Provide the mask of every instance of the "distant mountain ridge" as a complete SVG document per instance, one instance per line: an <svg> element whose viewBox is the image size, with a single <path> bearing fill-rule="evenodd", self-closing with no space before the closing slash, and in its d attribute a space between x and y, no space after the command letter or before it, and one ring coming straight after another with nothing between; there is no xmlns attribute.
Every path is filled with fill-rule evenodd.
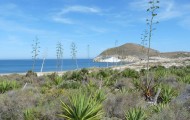
<svg viewBox="0 0 190 120"><path fill-rule="evenodd" d="M147 55L147 50L149 49L141 45L132 43L128 43L117 47L111 48L108 49L104 51L99 55L95 58L95 61L98 61L98 59L103 59L111 57L122 58L126 58L127 56L131 56L135 57L139 59L146 59ZM153 57L153 56L158 57L177 58L178 57L190 57L190 52L168 52L162 53L157 50L151 48L150 51L150 56Z"/></svg>

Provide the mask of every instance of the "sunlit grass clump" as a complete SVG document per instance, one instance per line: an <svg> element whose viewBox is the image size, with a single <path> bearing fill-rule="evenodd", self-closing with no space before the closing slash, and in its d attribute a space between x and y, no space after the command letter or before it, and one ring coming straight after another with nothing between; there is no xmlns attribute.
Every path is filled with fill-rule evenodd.
<svg viewBox="0 0 190 120"><path fill-rule="evenodd" d="M16 81L12 81L2 80L4 81L0 81L0 93L3 93L9 90L15 89L19 87L19 85Z"/></svg>

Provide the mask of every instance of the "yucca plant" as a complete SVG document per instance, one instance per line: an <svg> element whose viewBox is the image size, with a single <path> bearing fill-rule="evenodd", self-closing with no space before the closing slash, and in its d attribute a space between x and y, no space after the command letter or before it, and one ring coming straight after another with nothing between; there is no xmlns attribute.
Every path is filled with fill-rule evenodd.
<svg viewBox="0 0 190 120"><path fill-rule="evenodd" d="M34 110L32 109L27 109L23 112L24 120L35 120Z"/></svg>
<svg viewBox="0 0 190 120"><path fill-rule="evenodd" d="M11 90L19 87L19 84L15 81L10 81L2 80L4 81L0 81L0 93L3 93L9 90Z"/></svg>
<svg viewBox="0 0 190 120"><path fill-rule="evenodd" d="M3 93L8 90L10 86L10 82L5 81L1 81L3 82L0 82L0 92Z"/></svg>
<svg viewBox="0 0 190 120"><path fill-rule="evenodd" d="M161 69L163 70L156 70L154 74L154 78L155 80L159 80L161 78L165 77L170 73L165 69Z"/></svg>
<svg viewBox="0 0 190 120"><path fill-rule="evenodd" d="M149 42L147 43L148 47L147 52L147 56L146 71L147 71L146 74L146 83L144 85L143 89L144 89L143 91L147 101L147 99L151 99L150 96L151 98L150 94L153 87L154 89L154 84L152 88L151 84L153 80L154 79L150 79L150 69L149 71L150 65L150 61L149 63L150 59L151 43L152 39L153 31L157 29L154 27L156 23L157 25L158 21L155 21L155 18L157 15L156 11L159 9L159 0L151 0L147 3L149 4L149 9L148 7L147 12L150 14L150 18L146 19L147 27L148 27L147 31L148 33L146 38L145 36L145 41Z"/></svg>
<svg viewBox="0 0 190 120"><path fill-rule="evenodd" d="M63 81L62 77L58 76L56 76L54 81L55 85L60 85Z"/></svg>
<svg viewBox="0 0 190 120"><path fill-rule="evenodd" d="M90 95L88 96L87 94L80 92L78 94L74 94L69 97L69 104L66 103L62 101L61 102L62 109L63 113L58 115L60 117L64 118L68 120L100 120L103 114L101 101L97 100L97 98L93 98L92 95Z"/></svg>
<svg viewBox="0 0 190 120"><path fill-rule="evenodd" d="M105 93L101 90L97 90L97 91L93 93L93 97L94 97L96 101L102 103L106 98L106 97Z"/></svg>
<svg viewBox="0 0 190 120"><path fill-rule="evenodd" d="M187 76L181 77L177 80L184 83L190 84L190 75L185 75Z"/></svg>
<svg viewBox="0 0 190 120"><path fill-rule="evenodd" d="M133 79L133 81L132 82L136 89L139 90L141 89L141 81L138 79Z"/></svg>
<svg viewBox="0 0 190 120"><path fill-rule="evenodd" d="M126 69L123 71L122 72L122 76L124 77L135 78L139 78L139 73L137 71L130 69L126 68L128 69Z"/></svg>
<svg viewBox="0 0 190 120"><path fill-rule="evenodd" d="M178 95L177 94L177 93L174 88L173 88L168 85L162 85L162 90L160 96L162 100L162 103L166 103L165 104L170 102L172 99L173 98Z"/></svg>
<svg viewBox="0 0 190 120"><path fill-rule="evenodd" d="M126 112L125 116L126 120L145 120L146 119L146 115L144 111L143 112L142 108L138 107L140 108L133 108L131 109L127 112Z"/></svg>
<svg viewBox="0 0 190 120"><path fill-rule="evenodd" d="M170 105L162 103L161 103L157 105L154 105L153 108L153 112L157 113L161 111L163 110L161 109L168 107Z"/></svg>
<svg viewBox="0 0 190 120"><path fill-rule="evenodd" d="M178 76L179 77L184 77L186 74L184 70L182 69L177 68L173 67L172 67L169 69L171 73Z"/></svg>

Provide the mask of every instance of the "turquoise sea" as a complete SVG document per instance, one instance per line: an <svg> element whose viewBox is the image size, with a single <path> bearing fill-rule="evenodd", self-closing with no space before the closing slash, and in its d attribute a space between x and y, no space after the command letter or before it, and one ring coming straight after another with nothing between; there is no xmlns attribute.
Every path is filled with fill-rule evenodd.
<svg viewBox="0 0 190 120"><path fill-rule="evenodd" d="M27 72L27 71L32 69L32 67L33 61L29 59L24 59L20 60L0 60L0 73L20 73ZM79 69L83 68L96 67L107 67L107 64L108 63L105 63L93 62L93 59L77 59ZM44 64L43 71L44 72L53 71L57 71L57 67L56 66L57 60L55 59L46 59ZM71 59L63 59L63 63L62 70L65 71L71 70L75 70L76 68L75 60ZM35 69L34 71L36 72L40 72L43 60L42 59L38 59L36 62ZM109 63L108 65L111 66L115 65L115 63Z"/></svg>

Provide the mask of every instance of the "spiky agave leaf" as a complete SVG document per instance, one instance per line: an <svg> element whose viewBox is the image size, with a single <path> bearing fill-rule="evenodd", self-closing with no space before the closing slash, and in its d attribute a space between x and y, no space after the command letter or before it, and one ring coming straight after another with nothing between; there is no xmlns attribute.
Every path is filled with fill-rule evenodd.
<svg viewBox="0 0 190 120"><path fill-rule="evenodd" d="M100 119L100 118L103 113L102 108L102 104L98 101L94 99L90 94L90 96L86 96L88 95L81 92L78 93L80 94L74 94L69 97L69 104L67 104L62 101L61 100L63 113L58 116L65 118L69 120L96 120Z"/></svg>

